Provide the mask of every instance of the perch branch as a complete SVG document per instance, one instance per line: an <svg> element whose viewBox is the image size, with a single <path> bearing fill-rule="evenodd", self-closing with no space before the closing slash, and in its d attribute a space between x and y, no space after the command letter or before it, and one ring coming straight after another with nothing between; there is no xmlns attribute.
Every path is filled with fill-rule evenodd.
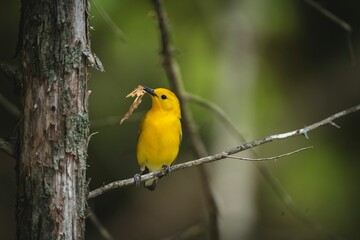
<svg viewBox="0 0 360 240"><path fill-rule="evenodd" d="M230 149L217 154L201 158L187 162L175 165L171 167L171 172L175 172L175 171L216 161L226 158L230 155L256 147L260 145L274 141L281 140L292 137L302 135L307 135L307 133L327 124L332 125L331 122L352 113L360 110L360 104L342 111L332 115L320 121L303 128L288 132L276 134L255 140ZM135 184L133 177L128 179L116 181L98 188L90 192L88 198L90 199L96 197L114 189L127 186ZM141 180L142 182L156 177L163 176L167 173L163 170L160 170L146 174L141 176Z"/></svg>

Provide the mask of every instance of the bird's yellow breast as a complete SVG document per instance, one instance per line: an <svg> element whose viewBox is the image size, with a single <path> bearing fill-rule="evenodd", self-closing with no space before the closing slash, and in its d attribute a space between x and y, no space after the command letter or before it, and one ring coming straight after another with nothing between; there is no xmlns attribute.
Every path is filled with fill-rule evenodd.
<svg viewBox="0 0 360 240"><path fill-rule="evenodd" d="M170 166L177 156L181 139L182 131L181 127L180 116L171 112L167 112L160 109L156 109L152 108L145 116L141 124L137 148L137 153L138 165L147 167L151 171L159 170L164 165Z"/></svg>

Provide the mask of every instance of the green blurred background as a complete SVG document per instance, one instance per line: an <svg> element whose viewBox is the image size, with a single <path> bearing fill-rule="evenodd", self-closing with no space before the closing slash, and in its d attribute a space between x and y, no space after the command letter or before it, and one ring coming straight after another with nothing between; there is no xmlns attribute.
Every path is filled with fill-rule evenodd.
<svg viewBox="0 0 360 240"><path fill-rule="evenodd" d="M218 104L232 119L244 137L250 140L303 127L346 108L360 103L359 1L321 1L322 5L349 23L353 29L351 39L357 64L353 62L349 53L348 33L303 1L269 0L184 1L166 0L165 5L170 22L173 43L186 90ZM135 155L137 133L140 118L151 105L147 95L130 120L119 126L118 121L127 110L133 100L123 98L139 84L155 87L169 87L159 57L159 33L150 1L123 1L97 0L97 9L91 1L91 32L92 50L101 60L105 68L104 73L93 70L89 84L91 132L96 133L90 140L87 175L92 189L116 180L132 177L138 170ZM309 138L299 137L271 143L255 149L257 156L274 156L306 146L315 146L310 150L280 160L265 162L290 195L298 208L310 219L332 234L347 239L360 239L358 228L360 220L360 196L358 188L360 177L360 113L355 113L335 122L342 128L327 126L310 133ZM132 186L112 191L88 202L114 239L166 239L189 232L188 239L207 239L203 229L207 221L207 212L197 167L177 172L162 180L154 193ZM268 183L258 171L254 163L234 160L225 160L205 166L211 178L211 186L220 209L219 221L222 239L327 239L287 211ZM15 239L15 161L0 151L0 239ZM210 111L190 102L189 106L210 153L215 153L242 143ZM2 0L0 4L0 61L13 63L17 37L20 5L18 1ZM0 105L0 137L13 142L18 128L18 118ZM0 93L12 102L18 103L12 83L0 73ZM194 159L185 134L177 163ZM91 221L88 221L86 239L103 239ZM250 151L241 156L254 156ZM114 21L109 22L103 11Z"/></svg>

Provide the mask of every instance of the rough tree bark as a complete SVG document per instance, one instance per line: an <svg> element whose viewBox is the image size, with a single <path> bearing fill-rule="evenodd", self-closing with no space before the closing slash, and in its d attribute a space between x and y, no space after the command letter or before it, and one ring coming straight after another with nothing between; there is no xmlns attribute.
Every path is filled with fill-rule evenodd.
<svg viewBox="0 0 360 240"><path fill-rule="evenodd" d="M19 33L18 54L20 58L20 71L23 77L21 84L22 117L20 129L17 172L17 239L83 239L85 224L86 182L86 165L88 138L89 133L87 80L88 80L87 55L89 58L88 13L88 0L22 0L21 15Z"/></svg>

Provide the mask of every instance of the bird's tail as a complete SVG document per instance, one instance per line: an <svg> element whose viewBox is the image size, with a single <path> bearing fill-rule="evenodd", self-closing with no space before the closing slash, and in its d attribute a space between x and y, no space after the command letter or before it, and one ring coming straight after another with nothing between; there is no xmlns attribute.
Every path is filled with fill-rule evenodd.
<svg viewBox="0 0 360 240"><path fill-rule="evenodd" d="M155 190L155 189L157 185L158 178L153 178L155 179L151 179L144 182L144 186L148 189L152 191Z"/></svg>

